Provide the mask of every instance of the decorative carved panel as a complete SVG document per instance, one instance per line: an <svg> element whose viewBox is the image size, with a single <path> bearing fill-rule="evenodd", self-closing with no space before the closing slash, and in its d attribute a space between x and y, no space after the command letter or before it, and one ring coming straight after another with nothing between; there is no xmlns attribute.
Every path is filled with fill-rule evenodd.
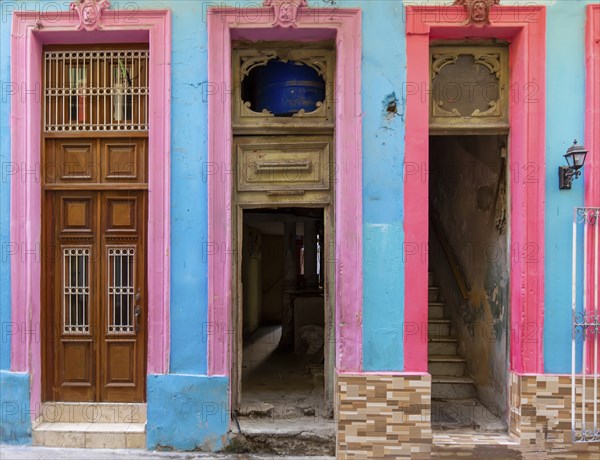
<svg viewBox="0 0 600 460"><path fill-rule="evenodd" d="M483 130L503 131L508 129L508 51L507 47L459 46L440 46L431 48L430 65L431 84L430 93L430 127L432 131Z"/></svg>
<svg viewBox="0 0 600 460"><path fill-rule="evenodd" d="M92 219L92 202L91 198L85 197L63 197L62 202L62 224L60 230L62 232L87 232L91 231Z"/></svg>
<svg viewBox="0 0 600 460"><path fill-rule="evenodd" d="M232 66L234 90L233 117L233 127L239 132L244 129L254 132L264 131L265 127L278 128L313 127L327 129L333 129L335 93L334 82L335 54L333 50L308 44L297 44L276 46L272 44L250 49L233 49L233 66ZM293 61L309 66L317 72L325 82L325 100L317 104L317 108L310 112L301 110L289 117L277 117L265 110L259 112L252 110L251 105L248 101L244 101L242 95L242 87L244 80L253 70L260 66L265 66L270 60L279 60L285 62Z"/></svg>
<svg viewBox="0 0 600 460"><path fill-rule="evenodd" d="M146 182L147 161L145 149L145 143L143 140L129 139L111 139L102 141L101 152L101 157L103 182Z"/></svg>
<svg viewBox="0 0 600 460"><path fill-rule="evenodd" d="M108 232L123 231L135 231L137 226L136 218L137 214L137 198L135 197L128 198L107 196L106 201L107 217L105 230Z"/></svg>
<svg viewBox="0 0 600 460"><path fill-rule="evenodd" d="M264 191L268 193L295 192L302 192L310 190L328 190L330 186L331 153L329 148L332 144L330 136L272 136L238 137L234 143L235 158L237 163L238 191Z"/></svg>

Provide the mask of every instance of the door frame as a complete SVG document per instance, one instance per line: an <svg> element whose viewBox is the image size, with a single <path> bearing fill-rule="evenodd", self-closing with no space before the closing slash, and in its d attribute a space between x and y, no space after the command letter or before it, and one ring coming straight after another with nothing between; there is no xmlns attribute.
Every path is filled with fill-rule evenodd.
<svg viewBox="0 0 600 460"><path fill-rule="evenodd" d="M427 325L427 259L422 252L428 241L428 181L422 179L428 170L429 103L428 92L430 74L429 51L431 40L455 40L499 38L510 42L510 100L509 104L510 122L508 167L511 179L508 189L510 208L510 249L511 253L510 274L510 371L514 373L543 373L544 263L545 133L546 6L494 6L490 15L492 23L482 27L467 24L467 14L462 6L439 6L406 6L407 72L406 132L412 134L405 139L405 175L404 180L405 240L415 247L407 253L405 269L406 284L405 307L405 325ZM405 335L405 373L427 372L427 340L423 340L420 332Z"/></svg>
<svg viewBox="0 0 600 460"><path fill-rule="evenodd" d="M40 161L41 143L41 102L43 44L133 43L148 42L150 51L150 83L148 156L157 160L149 162L148 179L147 279L148 285L147 374L166 373L169 367L169 297L170 275L169 255L170 247L170 154L171 14L170 10L106 10L99 12L94 22L87 22L74 11L20 11L13 14L10 61L12 82L11 91L11 158L12 162L10 227L11 285L11 320L13 324L11 339L11 371L31 373L30 402L33 420L41 411L42 363L40 346L46 335L41 327L41 211L42 201Z"/></svg>
<svg viewBox="0 0 600 460"><path fill-rule="evenodd" d="M232 39L304 41L336 39L335 150L336 177L334 203L336 266L347 268L335 272L335 367L338 373L362 371L362 133L361 110L361 11L357 9L335 8L304 8L300 14L283 22L271 7L259 8L233 8L213 7L208 9L208 85L207 89L209 118L208 141L208 163L205 171L208 188L208 241L205 249L208 262L208 321L206 333L208 344L208 374L231 377L232 354L234 350L231 329L233 302L232 294L234 258L232 181L235 174L231 156L233 140L231 106L232 63L231 59Z"/></svg>
<svg viewBox="0 0 600 460"><path fill-rule="evenodd" d="M232 314L231 318L232 330L232 344L230 400L232 405L232 412L239 404L243 393L242 376L243 352L243 294L242 283L244 211L255 209L277 209L283 206L293 208L311 208L323 210L323 218L324 248L321 263L321 270L325 270L325 282L323 287L324 301L324 407L325 414L333 406L335 391L335 359L336 355L335 344L335 287L336 259L327 257L333 252L328 252L328 248L332 248L335 243L335 222L333 204L321 203L285 202L285 204L261 203L257 202L250 204L236 204L232 212L233 243L235 242L235 253L233 259L232 288Z"/></svg>

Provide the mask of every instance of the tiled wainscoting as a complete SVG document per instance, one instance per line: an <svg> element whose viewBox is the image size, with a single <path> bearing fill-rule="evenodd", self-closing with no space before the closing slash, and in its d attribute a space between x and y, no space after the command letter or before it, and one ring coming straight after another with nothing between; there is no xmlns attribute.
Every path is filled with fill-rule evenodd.
<svg viewBox="0 0 600 460"><path fill-rule="evenodd" d="M537 451L545 451L551 458L600 458L600 443L572 443L571 418L571 377L566 375L521 375L510 373L510 434L519 441L523 452L533 448ZM593 400L593 380L589 379L587 383L587 400ZM587 420L591 420L591 402L588 406ZM580 395L576 400L578 405L582 404Z"/></svg>
<svg viewBox="0 0 600 460"><path fill-rule="evenodd" d="M431 401L431 375L365 374L337 374L338 396L338 422L337 459L395 459L400 458L427 459L431 457L432 436L430 419Z"/></svg>
<svg viewBox="0 0 600 460"><path fill-rule="evenodd" d="M510 396L509 431L506 435L479 433L437 433L432 435L431 424L431 378L428 374L417 375L382 373L337 374L338 401L336 415L338 419L337 448L337 459L454 458L458 455L469 455L480 454L487 458L541 458L556 459L600 459L600 443L572 443L571 438L571 378L567 376L510 374ZM593 381L588 384L588 400L593 398ZM588 410L588 421L591 416Z"/></svg>

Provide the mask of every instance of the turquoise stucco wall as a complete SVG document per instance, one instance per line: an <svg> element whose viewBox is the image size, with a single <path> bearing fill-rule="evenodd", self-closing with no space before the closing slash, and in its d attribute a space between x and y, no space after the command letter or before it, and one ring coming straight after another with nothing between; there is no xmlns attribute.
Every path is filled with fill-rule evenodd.
<svg viewBox="0 0 600 460"><path fill-rule="evenodd" d="M205 251L207 240L206 178L207 144L207 45L205 8L212 5L257 6L257 1L223 0L215 2L193 0L153 1L112 1L112 8L170 8L173 12L171 195L171 376L150 376L148 382L149 407L148 446L165 443L168 432L173 447L186 448L191 444L184 426L198 422L185 417L167 419L152 407L169 405L181 388L202 388L190 396L197 404L202 402L201 392L209 391L217 401L227 396L228 380L206 378L207 258ZM404 92L406 75L405 32L402 1L385 0L337 0L338 7L363 7L362 99L363 103L363 271L364 275L363 320L363 361L365 371L403 371L404 268L402 249L404 245L402 168L404 156ZM570 248L572 207L583 204L583 181L579 178L572 191L558 191L556 169L562 162L562 155L574 138L583 139L585 98L584 91L584 42L585 6L590 0L543 2L548 8L547 115L545 287L544 357L547 372L568 372L570 367ZM10 288L8 249L9 235L10 142L9 129L10 102L8 95L11 12L15 6L21 9L66 9L69 2L39 1L0 2L0 245L0 370L8 370L10 366ZM227 425L215 422L193 430L196 445L220 439ZM13 375L19 389L11 393L10 399L25 404L29 384L27 375L4 372L3 383ZM28 436L20 421L5 438L24 439ZM183 430L174 430L164 425L171 423L182 425ZM387 111L391 101L396 101L397 113ZM311 6L329 5L325 1L311 0ZM2 406L3 418L9 406Z"/></svg>
<svg viewBox="0 0 600 460"><path fill-rule="evenodd" d="M584 44L585 8L591 1L554 1L548 6L547 19L547 88L546 97L547 107L546 164L545 243L545 304L544 329L544 351L545 373L571 373L571 272L573 207L584 206L583 178L574 181L572 191L559 191L557 172L558 166L564 165L564 154L575 138L580 142L584 143L585 113L585 48ZM597 156L600 152L591 152ZM582 252L577 256L581 260Z"/></svg>

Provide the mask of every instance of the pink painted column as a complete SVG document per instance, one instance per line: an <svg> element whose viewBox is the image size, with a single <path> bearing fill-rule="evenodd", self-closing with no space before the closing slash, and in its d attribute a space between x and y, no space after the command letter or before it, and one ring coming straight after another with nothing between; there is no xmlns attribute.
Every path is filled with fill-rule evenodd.
<svg viewBox="0 0 600 460"><path fill-rule="evenodd" d="M404 204L405 222L404 226L405 238L404 249L405 271L405 317L404 340L404 372L427 372L428 366L427 356L428 296L428 184L427 175L429 159L429 99L428 95L429 81L429 29L407 32L407 89L406 130L404 176Z"/></svg>
<svg viewBox="0 0 600 460"><path fill-rule="evenodd" d="M587 5L586 37L586 118L585 127L586 131L585 144L589 151L586 161L584 174L585 180L585 204L589 207L600 207L600 5Z"/></svg>
<svg viewBox="0 0 600 460"><path fill-rule="evenodd" d="M586 26L586 110L585 133L585 145L589 152L587 156L584 171L585 207L600 207L600 5L588 5L586 11L587 15ZM589 226L587 264L588 269L587 290L588 294L587 303L590 313L594 312L593 306L596 305L595 315L600 314L600 308L595 301L595 284L600 282L600 273L595 271L595 262L594 258L596 243L600 244L600 235L595 232L600 222L594 224ZM593 361L594 355L594 341L589 341L587 371L592 373L594 369Z"/></svg>

